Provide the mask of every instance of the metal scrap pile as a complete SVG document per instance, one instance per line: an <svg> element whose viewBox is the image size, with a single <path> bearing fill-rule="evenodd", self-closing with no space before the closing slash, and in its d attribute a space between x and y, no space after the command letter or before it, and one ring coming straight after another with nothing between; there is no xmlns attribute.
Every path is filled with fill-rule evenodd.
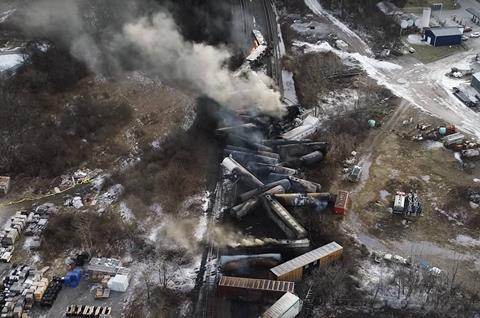
<svg viewBox="0 0 480 318"><path fill-rule="evenodd" d="M9 262L12 256L14 249L14 245L18 240L21 234L23 233L27 236L32 236L33 238L27 242L28 247L33 250L39 248L40 244L40 235L46 227L50 213L53 211L53 205L45 204L40 206L39 206L33 211L28 212L26 211L18 211L14 216L9 219L0 232L1 243L0 252L0 261L5 262Z"/></svg>
<svg viewBox="0 0 480 318"><path fill-rule="evenodd" d="M41 302L49 283L48 279L43 277L43 271L38 271L34 268L26 265L18 265L12 269L2 282L0 298L1 317L29 317L30 310L35 302Z"/></svg>
<svg viewBox="0 0 480 318"><path fill-rule="evenodd" d="M329 149L329 145L324 142L318 142L308 139L320 130L319 119L314 117L297 107L290 107L287 115L280 120L264 115L233 115L225 121L229 124L217 129L217 135L223 138L226 145L222 162L222 167L224 174L235 186L233 198L226 206L232 216L238 219L242 218L258 207L263 207L269 217L284 233L289 239L302 240L307 236L307 232L285 207L312 206L325 208L335 198L329 193L321 193L321 184L305 180L300 168L316 164L323 160Z"/></svg>

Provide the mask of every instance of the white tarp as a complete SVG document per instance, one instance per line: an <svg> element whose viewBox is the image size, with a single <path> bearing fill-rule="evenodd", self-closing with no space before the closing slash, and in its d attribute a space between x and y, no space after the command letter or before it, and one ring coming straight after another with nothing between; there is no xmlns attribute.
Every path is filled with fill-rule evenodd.
<svg viewBox="0 0 480 318"><path fill-rule="evenodd" d="M118 292L125 292L127 289L129 285L129 280L128 276L124 275L115 275L114 277L110 278L107 285L110 290Z"/></svg>

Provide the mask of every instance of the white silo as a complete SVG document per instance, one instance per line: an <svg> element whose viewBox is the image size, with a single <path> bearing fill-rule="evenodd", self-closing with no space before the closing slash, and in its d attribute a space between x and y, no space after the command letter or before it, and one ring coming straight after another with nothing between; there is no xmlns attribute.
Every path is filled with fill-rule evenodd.
<svg viewBox="0 0 480 318"><path fill-rule="evenodd" d="M421 25L420 26L421 28L425 28L429 27L431 14L431 8L426 8L428 7L424 8L423 7L423 12Z"/></svg>

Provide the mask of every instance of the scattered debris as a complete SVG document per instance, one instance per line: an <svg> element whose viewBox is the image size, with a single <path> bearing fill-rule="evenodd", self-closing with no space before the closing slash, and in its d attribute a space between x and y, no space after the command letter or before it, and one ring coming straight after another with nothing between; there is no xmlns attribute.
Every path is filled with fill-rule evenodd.
<svg viewBox="0 0 480 318"><path fill-rule="evenodd" d="M0 192L1 192L6 195L8 192L10 188L10 177L4 176L0 176Z"/></svg>

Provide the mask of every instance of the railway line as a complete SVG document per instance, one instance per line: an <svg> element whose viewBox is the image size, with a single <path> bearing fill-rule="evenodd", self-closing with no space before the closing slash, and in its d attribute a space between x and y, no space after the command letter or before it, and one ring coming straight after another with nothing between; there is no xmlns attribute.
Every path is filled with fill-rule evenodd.
<svg viewBox="0 0 480 318"><path fill-rule="evenodd" d="M271 46L272 54L270 61L271 74L269 74L275 81L279 88L282 94L283 94L282 72L280 58L281 60L281 53L279 47L279 40L278 29L276 20L276 16L273 9L274 3L270 0L262 0L262 6L263 6L266 23L265 27L267 34L267 42L269 42Z"/></svg>
<svg viewBox="0 0 480 318"><path fill-rule="evenodd" d="M220 256L220 248L214 244L214 232L216 223L222 220L224 207L229 206L232 195L236 190L236 185L226 178L219 177L211 202L211 206L208 212L209 217L204 256L197 280L197 297L194 312L196 317L201 317L206 318L215 317L216 297L216 286L218 278L218 271L216 262ZM243 33L244 41L247 45L244 49L250 49L253 42L252 35L252 31L257 28L262 31L271 48L272 54L268 59L267 66L267 73L275 82L283 95L281 61L281 53L279 47L279 40L278 29L272 0L264 0L253 2L246 0L232 0L232 13L235 14L239 13L242 18L241 32Z"/></svg>

